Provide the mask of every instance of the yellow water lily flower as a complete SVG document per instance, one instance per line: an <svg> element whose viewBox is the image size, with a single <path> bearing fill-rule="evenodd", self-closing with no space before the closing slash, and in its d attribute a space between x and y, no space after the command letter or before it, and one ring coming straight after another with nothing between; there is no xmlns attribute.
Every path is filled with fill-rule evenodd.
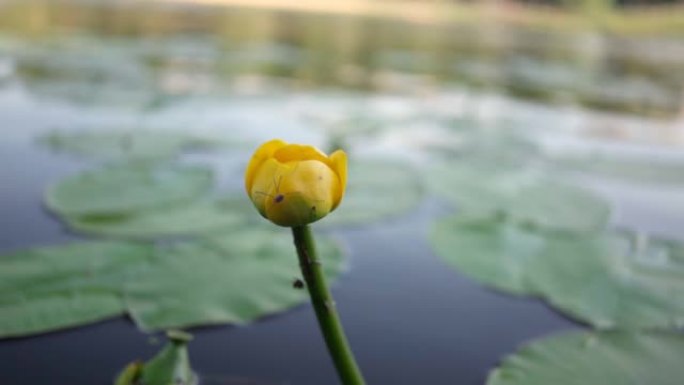
<svg viewBox="0 0 684 385"><path fill-rule="evenodd" d="M245 174L245 187L248 195L261 215L278 225L288 227L302 226L317 221L331 212L340 204L345 192L347 177L347 157L344 151L338 150L328 156L313 146L286 143L278 139L265 142L256 150L247 167Z"/></svg>

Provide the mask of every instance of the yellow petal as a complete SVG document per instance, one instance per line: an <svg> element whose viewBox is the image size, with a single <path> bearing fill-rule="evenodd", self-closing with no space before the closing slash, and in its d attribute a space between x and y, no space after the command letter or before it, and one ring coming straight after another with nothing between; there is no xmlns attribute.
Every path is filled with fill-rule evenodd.
<svg viewBox="0 0 684 385"><path fill-rule="evenodd" d="M331 167L331 162L327 156L315 147L307 145L289 144L278 149L273 155L279 162L285 163L294 161L317 160Z"/></svg>
<svg viewBox="0 0 684 385"><path fill-rule="evenodd" d="M254 176L249 193L250 198L259 212L266 218L266 208L267 202L274 200L278 194L283 176L291 173L293 165L283 164L272 158L263 161L254 172Z"/></svg>
<svg viewBox="0 0 684 385"><path fill-rule="evenodd" d="M278 203L272 203L267 206L266 218L277 225L287 227L293 227L302 226L317 221L325 216L329 213L320 209L319 205L312 204L310 197L297 192L283 195L283 200Z"/></svg>
<svg viewBox="0 0 684 385"><path fill-rule="evenodd" d="M263 162L272 157L277 150L288 145L287 143L279 139L275 139L264 143L256 150L249 162L245 172L245 186L247 193L251 196L252 185L255 177L255 173Z"/></svg>
<svg viewBox="0 0 684 385"><path fill-rule="evenodd" d="M271 200L268 196L265 202L266 217L273 222L282 226L299 226L313 222L325 216L332 210L335 192L339 190L339 178L328 165L316 160L309 160L298 162L290 162L283 166L290 170L277 175L278 185Z"/></svg>
<svg viewBox="0 0 684 385"><path fill-rule="evenodd" d="M338 150L330 155L331 166L333 170L339 179L339 187L336 191L333 197L333 205L332 210L334 210L340 203L346 191L347 179L347 157L346 153L342 150Z"/></svg>

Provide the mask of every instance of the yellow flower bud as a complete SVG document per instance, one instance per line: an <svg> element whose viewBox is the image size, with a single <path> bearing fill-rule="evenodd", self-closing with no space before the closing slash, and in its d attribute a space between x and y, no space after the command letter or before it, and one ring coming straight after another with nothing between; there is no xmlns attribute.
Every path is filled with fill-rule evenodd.
<svg viewBox="0 0 684 385"><path fill-rule="evenodd" d="M280 140L272 140L263 144L256 150L247 167L245 174L245 187L248 195L261 215L278 225L288 227L302 226L319 220L335 209L340 203L345 192L347 176L347 157L343 150L334 151L329 157L313 146L289 144Z"/></svg>

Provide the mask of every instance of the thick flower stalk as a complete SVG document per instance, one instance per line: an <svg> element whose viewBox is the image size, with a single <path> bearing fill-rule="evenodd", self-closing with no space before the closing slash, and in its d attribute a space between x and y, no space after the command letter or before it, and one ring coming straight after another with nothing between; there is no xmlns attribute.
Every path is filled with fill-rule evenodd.
<svg viewBox="0 0 684 385"><path fill-rule="evenodd" d="M303 277L306 283L321 331L343 385L361 385L365 383L349 345L337 313L335 303L327 286L322 267L323 260L319 259L309 224L324 217L337 208L344 196L347 178L347 158L345 153L339 150L328 156L312 146L288 144L280 140L272 140L261 145L252 156L245 173L245 187L248 195L261 215L279 226L291 227Z"/></svg>

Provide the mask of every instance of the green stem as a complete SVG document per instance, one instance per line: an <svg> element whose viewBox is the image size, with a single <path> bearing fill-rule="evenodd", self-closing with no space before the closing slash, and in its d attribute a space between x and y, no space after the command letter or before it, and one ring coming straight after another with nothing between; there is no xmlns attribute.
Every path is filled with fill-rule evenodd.
<svg viewBox="0 0 684 385"><path fill-rule="evenodd" d="M321 264L316 252L315 245L311 230L308 225L292 228L295 243L303 276L307 286L320 328L340 378L344 385L364 385L365 382L350 348L337 312L334 300L328 288Z"/></svg>

